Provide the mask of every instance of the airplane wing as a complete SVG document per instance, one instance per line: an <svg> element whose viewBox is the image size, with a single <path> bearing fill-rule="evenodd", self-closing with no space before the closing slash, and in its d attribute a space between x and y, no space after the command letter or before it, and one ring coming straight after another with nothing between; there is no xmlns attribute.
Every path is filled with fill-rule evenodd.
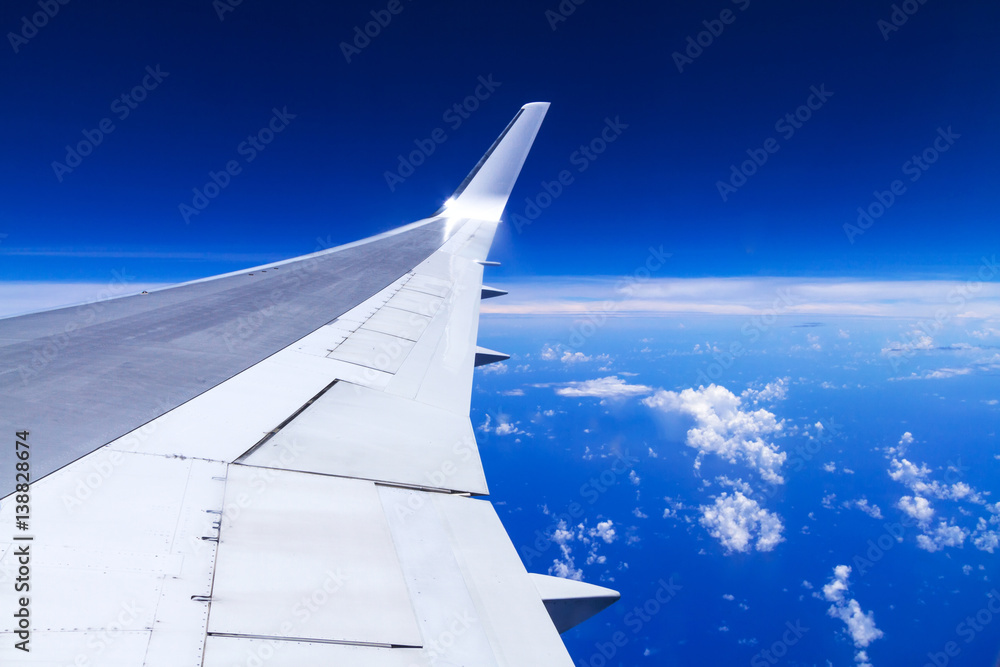
<svg viewBox="0 0 1000 667"><path fill-rule="evenodd" d="M480 300L501 293L481 284L497 223L549 105L535 102L523 107L443 208L431 217L369 239L299 258L151 292L0 320L0 477L0 633L0 664L88 667L365 665L402 667L440 665L573 665L559 634L613 602L619 594L602 587L527 573L492 505L469 414L474 367L506 356L476 346Z"/></svg>

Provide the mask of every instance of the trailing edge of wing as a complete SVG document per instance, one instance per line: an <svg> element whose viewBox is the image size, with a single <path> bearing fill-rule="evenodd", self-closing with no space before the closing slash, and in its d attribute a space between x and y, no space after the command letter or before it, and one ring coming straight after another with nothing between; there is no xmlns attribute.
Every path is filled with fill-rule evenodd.
<svg viewBox="0 0 1000 667"><path fill-rule="evenodd" d="M549 107L547 102L528 103L521 108L507 127L460 185L437 214L451 217L462 217L493 221L499 220L526 158Z"/></svg>

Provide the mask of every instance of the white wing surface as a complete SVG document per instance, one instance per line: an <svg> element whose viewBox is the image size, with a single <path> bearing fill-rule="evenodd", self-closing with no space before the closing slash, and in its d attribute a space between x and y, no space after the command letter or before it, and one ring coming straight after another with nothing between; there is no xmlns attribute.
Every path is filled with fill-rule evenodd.
<svg viewBox="0 0 1000 667"><path fill-rule="evenodd" d="M147 294L0 320L0 424L5 438L24 442L4 452L3 489L12 492L0 504L0 664L121 667L361 665L409 667L415 665L573 665L558 634L618 599L613 590L528 574L491 504L469 413L474 367L506 356L476 346L480 300L503 292L482 285L484 266L498 220L549 105L527 104L436 216L357 244ZM31 487L15 489L15 464L25 462Z"/></svg>

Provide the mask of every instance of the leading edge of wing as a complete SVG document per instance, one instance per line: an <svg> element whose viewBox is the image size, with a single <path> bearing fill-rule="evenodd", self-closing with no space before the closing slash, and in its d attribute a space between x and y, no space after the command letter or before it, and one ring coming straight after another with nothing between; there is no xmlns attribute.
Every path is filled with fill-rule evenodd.
<svg viewBox="0 0 1000 667"><path fill-rule="evenodd" d="M499 221L517 179L550 105L548 102L535 102L524 105L451 196L435 214L451 217L462 217L493 221Z"/></svg>

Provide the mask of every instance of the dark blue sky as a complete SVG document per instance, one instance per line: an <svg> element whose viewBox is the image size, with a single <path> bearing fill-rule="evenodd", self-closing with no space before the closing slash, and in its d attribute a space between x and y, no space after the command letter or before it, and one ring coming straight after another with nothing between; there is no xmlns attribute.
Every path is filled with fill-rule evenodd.
<svg viewBox="0 0 1000 667"><path fill-rule="evenodd" d="M37 1L13 0L0 9L6 138L1 164L0 280L101 280L123 266L140 281L188 279L312 251L318 244L351 241L427 215L446 198L523 102L546 100L553 104L507 212L510 218L563 169L577 170L572 153L599 135L607 118L629 125L522 234L506 226L493 250L507 275L630 273L655 245L675 253L665 275L967 276L998 246L997 210L1000 7L986 2L929 0L885 39L877 24L893 12L890 2L802 3L751 0L675 3L584 3L554 30L544 12L558 8L558 1L490 3L400 1L402 9L348 64L339 46L388 2L272 2L245 0L220 20L211 0L159 4L70 1L25 41L9 36L23 32L22 18L40 11ZM449 137L414 174L390 191L384 175L438 127ZM241 172L187 225L177 209L232 159ZM906 189L886 212L850 244L843 228L898 178ZM724 202L716 185L772 137L779 149ZM115 129L60 182L52 166L107 117ZM284 108L296 117L250 163L238 146ZM478 77L491 76L501 84L458 128L442 114L476 90ZM961 136L914 183L903 164L933 145L941 127ZM111 105L158 65L168 75L122 120L122 103ZM813 85L834 93L793 133L775 123L807 102ZM707 27L724 28L680 73L672 56ZM711 24L725 10L729 24Z"/></svg>

